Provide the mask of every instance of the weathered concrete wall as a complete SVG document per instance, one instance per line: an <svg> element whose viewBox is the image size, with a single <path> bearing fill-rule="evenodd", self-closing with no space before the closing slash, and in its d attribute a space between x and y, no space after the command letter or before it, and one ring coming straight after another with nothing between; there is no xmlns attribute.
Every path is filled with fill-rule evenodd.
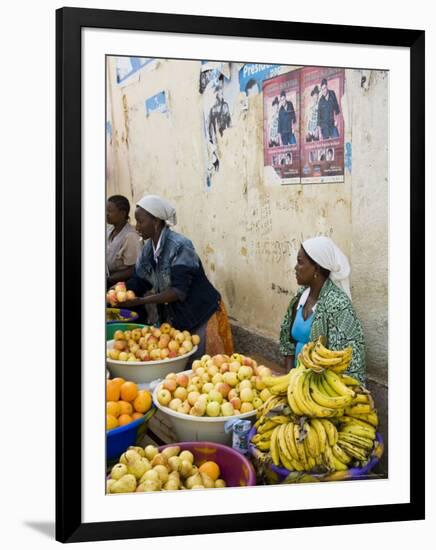
<svg viewBox="0 0 436 550"><path fill-rule="evenodd" d="M353 169L345 172L345 182L336 184L274 186L265 184L263 174L263 108L261 95L249 97L249 110L242 110L236 100L231 125L218 140L220 167L209 190L205 189L206 172L202 98L198 90L200 62L192 61L163 60L155 70L141 73L138 81L125 87L116 86L114 76L114 59L108 66L112 107L112 171L107 194L122 193L134 202L146 193L163 194L177 207L179 223L176 229L192 239L211 280L223 295L231 317L240 325L254 333L277 341L281 320L296 285L293 269L301 240L319 234L331 236L350 258L352 266L352 291L357 310L365 325L369 350L369 366L383 382L385 378L387 350L387 218L387 152L387 78L373 78L367 91L361 88L361 71L346 70L346 100L343 106L346 131L345 141L353 144ZM170 114L145 116L144 100L162 90L168 90Z"/></svg>

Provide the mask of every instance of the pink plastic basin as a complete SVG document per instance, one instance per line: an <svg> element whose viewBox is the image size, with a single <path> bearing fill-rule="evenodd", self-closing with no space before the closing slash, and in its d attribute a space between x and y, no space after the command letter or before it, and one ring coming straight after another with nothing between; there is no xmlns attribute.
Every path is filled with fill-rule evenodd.
<svg viewBox="0 0 436 550"><path fill-rule="evenodd" d="M256 485L256 478L253 466L247 458L230 447L218 443L203 441L197 441L195 442L187 442L175 443L159 447L159 452L167 447L178 446L183 450L187 450L193 453L194 457L194 463L197 465L202 462L207 461L212 461L217 463L220 469L221 473L220 477L225 480L227 487L233 487L252 486Z"/></svg>

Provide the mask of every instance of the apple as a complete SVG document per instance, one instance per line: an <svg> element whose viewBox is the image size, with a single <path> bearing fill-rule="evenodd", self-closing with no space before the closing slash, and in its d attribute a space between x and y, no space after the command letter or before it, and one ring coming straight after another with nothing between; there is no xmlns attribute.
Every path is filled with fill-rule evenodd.
<svg viewBox="0 0 436 550"><path fill-rule="evenodd" d="M241 401L239 397L235 397L231 399L229 401L234 409L239 410L241 407Z"/></svg>
<svg viewBox="0 0 436 550"><path fill-rule="evenodd" d="M272 374L272 372L270 368L263 366L259 366L258 369L259 374L262 378L264 377L271 376Z"/></svg>
<svg viewBox="0 0 436 550"><path fill-rule="evenodd" d="M116 296L117 302L121 303L126 301L127 297L126 292L124 291L118 291L116 294Z"/></svg>
<svg viewBox="0 0 436 550"><path fill-rule="evenodd" d="M179 349L180 345L177 341L173 340L169 340L171 341L168 344L168 348L170 351L177 352Z"/></svg>
<svg viewBox="0 0 436 550"><path fill-rule="evenodd" d="M195 386L199 392L204 384L199 376L195 376L191 378L191 384Z"/></svg>
<svg viewBox="0 0 436 550"><path fill-rule="evenodd" d="M195 404L190 410L190 414L196 416L202 416L206 413L207 403L199 399L198 399Z"/></svg>
<svg viewBox="0 0 436 550"><path fill-rule="evenodd" d="M239 393L238 389L234 388L232 388L229 392L227 398L229 401L235 397L239 397Z"/></svg>
<svg viewBox="0 0 436 550"><path fill-rule="evenodd" d="M213 376L211 381L213 384L217 384L221 382L223 382L223 375L220 373L218 373Z"/></svg>
<svg viewBox="0 0 436 550"><path fill-rule="evenodd" d="M250 380L244 379L246 380L242 380L239 384L239 389L240 391L245 388L253 389L252 388L252 384Z"/></svg>
<svg viewBox="0 0 436 550"><path fill-rule="evenodd" d="M197 392L197 388L193 383L192 385L191 380L187 388L188 394L192 392Z"/></svg>
<svg viewBox="0 0 436 550"><path fill-rule="evenodd" d="M202 356L200 360L201 360L202 363L206 361L211 359L211 356L207 354L206 354Z"/></svg>
<svg viewBox="0 0 436 550"><path fill-rule="evenodd" d="M158 341L161 335L161 332L159 328L153 327L151 331L152 334Z"/></svg>
<svg viewBox="0 0 436 550"><path fill-rule="evenodd" d="M208 401L215 401L220 404L223 402L223 398L222 394L218 391L214 389L213 389L209 392L208 397Z"/></svg>
<svg viewBox="0 0 436 550"><path fill-rule="evenodd" d="M126 330L124 333L125 339L127 341L131 339L131 332L130 330Z"/></svg>
<svg viewBox="0 0 436 550"><path fill-rule="evenodd" d="M177 352L175 351L169 351L168 356L168 358L172 358L177 357Z"/></svg>
<svg viewBox="0 0 436 550"><path fill-rule="evenodd" d="M251 378L253 374L253 371L251 367L247 366L241 366L238 371L237 375L240 380L246 380Z"/></svg>
<svg viewBox="0 0 436 550"><path fill-rule="evenodd" d="M222 416L232 416L234 413L234 409L231 403L230 402L226 402L221 404L221 412Z"/></svg>
<svg viewBox="0 0 436 550"><path fill-rule="evenodd" d="M211 380L208 374L209 373L205 373L201 375L200 378L202 380L203 384L206 383L211 382Z"/></svg>
<svg viewBox="0 0 436 550"><path fill-rule="evenodd" d="M191 339L193 344L195 345L199 345L200 341L200 337L198 335L194 334L195 335L192 335Z"/></svg>
<svg viewBox="0 0 436 550"><path fill-rule="evenodd" d="M259 391L261 391L266 388L266 387L263 381L262 380L261 376L255 376L254 378L255 388Z"/></svg>
<svg viewBox="0 0 436 550"><path fill-rule="evenodd" d="M204 367L200 367L196 369L196 375L200 376L206 373L206 371Z"/></svg>
<svg viewBox="0 0 436 550"><path fill-rule="evenodd" d="M229 363L226 362L224 363L220 366L220 373L224 373L229 371Z"/></svg>
<svg viewBox="0 0 436 550"><path fill-rule="evenodd" d="M197 372L195 371L202 366L202 364L200 360L194 360L192 364L192 368L193 372Z"/></svg>
<svg viewBox="0 0 436 550"><path fill-rule="evenodd" d="M183 373L178 373L176 376L176 381L178 386L181 386L185 388L189 385L189 378L187 374Z"/></svg>
<svg viewBox="0 0 436 550"><path fill-rule="evenodd" d="M126 299L130 301L130 300L134 300L136 297L135 292L131 290L127 290L126 295Z"/></svg>
<svg viewBox="0 0 436 550"><path fill-rule="evenodd" d="M157 345L159 340L152 334L150 334L146 336L148 345L153 344Z"/></svg>
<svg viewBox="0 0 436 550"><path fill-rule="evenodd" d="M158 342L158 346L160 349L164 349L167 348L169 341L169 337L166 335L162 335L159 340Z"/></svg>
<svg viewBox="0 0 436 550"><path fill-rule="evenodd" d="M131 353L136 354L136 352L140 350L140 348L138 344L133 344L130 348Z"/></svg>
<svg viewBox="0 0 436 550"><path fill-rule="evenodd" d="M166 389L171 392L174 392L177 386L177 381L171 378L170 379L166 378L163 383L163 387ZM150 357L152 357L151 354Z"/></svg>
<svg viewBox="0 0 436 550"><path fill-rule="evenodd" d="M177 410L177 412L184 414L189 414L190 410L191 410L191 406L188 401L184 400L182 404Z"/></svg>
<svg viewBox="0 0 436 550"><path fill-rule="evenodd" d="M143 337L147 336L148 334L149 328L148 326L144 326L141 330L141 333Z"/></svg>
<svg viewBox="0 0 436 550"><path fill-rule="evenodd" d="M243 356L242 355L237 353L233 353L230 358L231 361L235 361L240 363L241 366L243 358Z"/></svg>
<svg viewBox="0 0 436 550"><path fill-rule="evenodd" d="M217 384L216 383L215 390L217 391L221 394L223 398L226 398L231 390L231 386L228 384L222 382Z"/></svg>
<svg viewBox="0 0 436 550"><path fill-rule="evenodd" d="M132 339L136 342L140 341L139 340L142 336L141 330L139 329L133 329L131 335Z"/></svg>
<svg viewBox="0 0 436 550"><path fill-rule="evenodd" d="M161 350L159 349L154 349L150 351L150 359L153 360L157 360L161 359Z"/></svg>
<svg viewBox="0 0 436 550"><path fill-rule="evenodd" d="M114 334L114 339L117 340L125 340L125 336L122 330L116 330Z"/></svg>
<svg viewBox="0 0 436 550"><path fill-rule="evenodd" d="M127 361L128 359L128 353L124 351L120 352L118 360L123 361Z"/></svg>
<svg viewBox="0 0 436 550"><path fill-rule="evenodd" d="M186 348L185 348L182 346L181 346L178 351L177 354L178 356L182 356L186 354L187 352Z"/></svg>
<svg viewBox="0 0 436 550"><path fill-rule="evenodd" d="M175 389L173 395L175 398L179 398L183 403L187 398L188 393L185 387L179 386Z"/></svg>
<svg viewBox="0 0 436 550"><path fill-rule="evenodd" d="M177 374L173 372L171 372L169 373L165 376L166 381L167 380L175 380L176 382L177 378Z"/></svg>
<svg viewBox="0 0 436 550"><path fill-rule="evenodd" d="M253 390L248 388L245 388L240 391L240 398L242 402L249 402L253 401L254 396L253 394Z"/></svg>
<svg viewBox="0 0 436 550"><path fill-rule="evenodd" d="M189 403L191 406L195 405L195 404L198 399L200 395L200 393L196 391L190 391L188 394L187 399Z"/></svg>
<svg viewBox="0 0 436 550"><path fill-rule="evenodd" d="M250 412L254 410L253 404L249 402L243 402L241 406L240 411L242 414L245 413Z"/></svg>
<svg viewBox="0 0 436 550"><path fill-rule="evenodd" d="M232 372L237 373L239 370L241 366L238 361L234 361L229 364L229 371Z"/></svg>
<svg viewBox="0 0 436 550"><path fill-rule="evenodd" d="M251 366L253 365L253 361L252 359L248 357L244 357L243 359L243 363L242 364L247 366Z"/></svg>
<svg viewBox="0 0 436 550"><path fill-rule="evenodd" d="M138 343L138 344L143 350L147 349L147 345L148 346L146 338L142 336L139 340Z"/></svg>
<svg viewBox="0 0 436 550"><path fill-rule="evenodd" d="M211 417L215 417L219 416L221 408L219 403L215 401L210 401L207 405L206 410L206 414Z"/></svg>
<svg viewBox="0 0 436 550"><path fill-rule="evenodd" d="M217 366L213 365L208 367L207 368L207 373L212 377L219 373L219 369Z"/></svg>
<svg viewBox="0 0 436 550"><path fill-rule="evenodd" d="M225 364L225 359L223 355L222 354L218 354L214 356L213 355L212 360L214 365L219 368L224 362Z"/></svg>
<svg viewBox="0 0 436 550"><path fill-rule="evenodd" d="M183 333L179 331L175 334L174 338L179 344L183 344L182 343L185 339Z"/></svg>
<svg viewBox="0 0 436 550"><path fill-rule="evenodd" d="M127 342L126 344L125 340L116 340L114 343L113 348L119 351L124 351L126 348L127 350Z"/></svg>
<svg viewBox="0 0 436 550"><path fill-rule="evenodd" d="M212 382L206 382L202 387L202 393L208 394L210 391L214 389L214 384L210 383Z"/></svg>
<svg viewBox="0 0 436 550"><path fill-rule="evenodd" d="M169 334L171 329L171 325L167 323L163 323L160 327L160 330L162 334Z"/></svg>
<svg viewBox="0 0 436 550"><path fill-rule="evenodd" d="M228 384L232 387L234 387L236 386L238 382L238 378L237 377L236 372L227 372L223 374L223 381Z"/></svg>
<svg viewBox="0 0 436 550"><path fill-rule="evenodd" d="M157 393L157 398L159 403L164 406L168 406L168 405L172 399L172 395L171 395L170 391L164 388L161 388Z"/></svg>
<svg viewBox="0 0 436 550"><path fill-rule="evenodd" d="M109 350L109 355L110 359L117 360L119 360L120 351L116 349L113 349Z"/></svg>
<svg viewBox="0 0 436 550"><path fill-rule="evenodd" d="M253 406L256 410L257 409L263 405L263 400L259 397L254 397L253 402L252 400Z"/></svg>
<svg viewBox="0 0 436 550"><path fill-rule="evenodd" d="M169 353L170 353L166 347L165 349L161 349L161 359L167 359L169 357Z"/></svg>
<svg viewBox="0 0 436 550"><path fill-rule="evenodd" d="M173 398L169 403L169 408L175 411L182 405L182 400L178 398Z"/></svg>

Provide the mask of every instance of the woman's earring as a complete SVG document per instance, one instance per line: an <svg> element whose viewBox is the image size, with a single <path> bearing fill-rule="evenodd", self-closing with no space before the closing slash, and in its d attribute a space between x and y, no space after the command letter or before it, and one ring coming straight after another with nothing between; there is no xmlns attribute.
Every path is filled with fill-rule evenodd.
<svg viewBox="0 0 436 550"><path fill-rule="evenodd" d="M316 279L317 278L317 274L315 273L314 275L314 279Z"/></svg>

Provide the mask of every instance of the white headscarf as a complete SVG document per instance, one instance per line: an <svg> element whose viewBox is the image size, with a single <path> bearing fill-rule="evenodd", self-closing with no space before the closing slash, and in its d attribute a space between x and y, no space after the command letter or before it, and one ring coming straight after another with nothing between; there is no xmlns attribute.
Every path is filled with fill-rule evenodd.
<svg viewBox="0 0 436 550"><path fill-rule="evenodd" d="M302 243L303 248L310 258L322 267L330 271L330 279L339 287L351 298L349 278L350 272L350 266L347 258L337 246L330 238L324 236L321 236L308 239Z"/></svg>
<svg viewBox="0 0 436 550"><path fill-rule="evenodd" d="M161 220L165 221L166 225L171 226L176 225L177 221L176 212L175 208L166 200L156 195L146 195L138 201L137 206L142 208L155 217Z"/></svg>

